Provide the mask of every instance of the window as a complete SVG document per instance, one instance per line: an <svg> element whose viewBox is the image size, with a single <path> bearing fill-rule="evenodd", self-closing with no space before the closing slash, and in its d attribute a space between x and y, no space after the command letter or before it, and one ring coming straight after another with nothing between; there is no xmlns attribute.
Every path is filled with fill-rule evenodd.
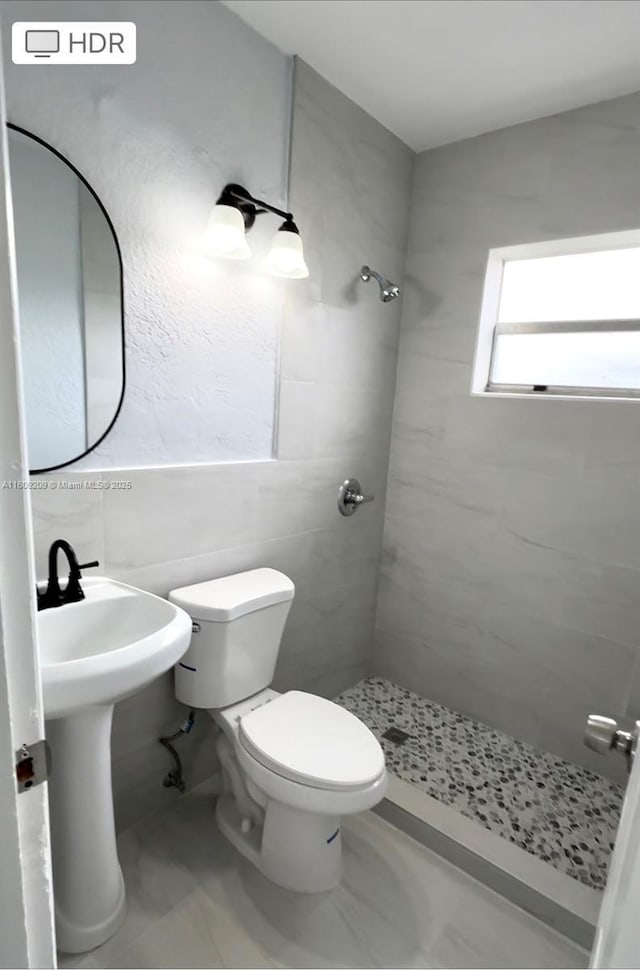
<svg viewBox="0 0 640 970"><path fill-rule="evenodd" d="M640 230L490 250L473 374L472 393L580 397L640 397Z"/></svg>

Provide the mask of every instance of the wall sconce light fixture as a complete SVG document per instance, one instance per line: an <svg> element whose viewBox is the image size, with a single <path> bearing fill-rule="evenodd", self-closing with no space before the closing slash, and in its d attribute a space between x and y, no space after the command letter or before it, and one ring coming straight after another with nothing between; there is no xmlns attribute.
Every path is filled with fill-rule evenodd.
<svg viewBox="0 0 640 970"><path fill-rule="evenodd" d="M274 274L285 278L298 279L306 278L310 275L304 257L302 241L292 213L281 210L261 200L256 199L241 185L230 183L225 186L211 214L204 238L205 251L210 255L234 259L247 259L251 254L245 235L252 227L257 216L269 212L282 217L284 221L275 235L267 261L267 268Z"/></svg>

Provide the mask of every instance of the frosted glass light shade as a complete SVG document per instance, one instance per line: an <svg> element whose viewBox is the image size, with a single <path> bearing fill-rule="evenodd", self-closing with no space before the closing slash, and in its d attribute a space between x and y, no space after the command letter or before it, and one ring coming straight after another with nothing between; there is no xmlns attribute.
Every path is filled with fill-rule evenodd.
<svg viewBox="0 0 640 970"><path fill-rule="evenodd" d="M275 233L270 252L267 258L267 268L275 275L292 279L303 279L309 277L309 271L304 259L303 246L300 235L296 232L280 229Z"/></svg>
<svg viewBox="0 0 640 970"><path fill-rule="evenodd" d="M213 208L203 239L203 248L208 255L233 259L247 259L252 255L245 236L245 226L242 213L237 207L218 204Z"/></svg>

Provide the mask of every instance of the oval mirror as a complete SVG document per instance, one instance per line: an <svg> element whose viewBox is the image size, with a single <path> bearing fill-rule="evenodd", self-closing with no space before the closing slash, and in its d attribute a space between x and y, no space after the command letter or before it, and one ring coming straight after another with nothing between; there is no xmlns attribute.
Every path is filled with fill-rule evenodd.
<svg viewBox="0 0 640 970"><path fill-rule="evenodd" d="M100 200L85 179L61 154L34 135L14 125L9 125L8 138L14 218L23 379L29 465L33 474L63 467L86 455L106 436L116 419L124 393L124 340L121 257L113 226Z"/></svg>

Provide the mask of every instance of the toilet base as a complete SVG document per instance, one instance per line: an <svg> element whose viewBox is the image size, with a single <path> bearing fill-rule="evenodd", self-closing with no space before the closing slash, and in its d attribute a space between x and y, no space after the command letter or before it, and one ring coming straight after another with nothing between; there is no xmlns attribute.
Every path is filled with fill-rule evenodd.
<svg viewBox="0 0 640 970"><path fill-rule="evenodd" d="M340 881L342 873L342 856L340 822L338 817L307 812L270 800L266 804L263 828L253 825L246 833L242 828L242 820L231 792L224 792L217 801L216 817L219 828L229 841L269 879L286 889L302 893L318 893L333 889Z"/></svg>

